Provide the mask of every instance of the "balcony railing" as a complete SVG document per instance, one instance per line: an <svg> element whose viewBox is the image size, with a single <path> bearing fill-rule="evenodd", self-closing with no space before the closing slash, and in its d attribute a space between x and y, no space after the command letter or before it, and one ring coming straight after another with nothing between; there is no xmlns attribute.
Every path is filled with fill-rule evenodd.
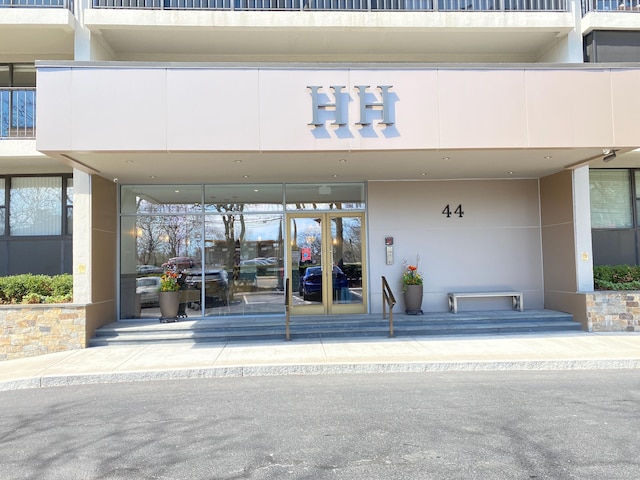
<svg viewBox="0 0 640 480"><path fill-rule="evenodd" d="M128 9L183 10L232 10L243 11L247 10L290 11L302 10L307 11L490 11L548 11L563 12L567 11L567 0L93 0L93 8Z"/></svg>
<svg viewBox="0 0 640 480"><path fill-rule="evenodd" d="M0 8L6 7L21 8L65 8L73 11L73 0L0 0Z"/></svg>
<svg viewBox="0 0 640 480"><path fill-rule="evenodd" d="M582 11L583 15L590 12L633 12L640 13L640 0L582 0Z"/></svg>
<svg viewBox="0 0 640 480"><path fill-rule="evenodd" d="M36 93L36 88L10 88L0 87L0 139L13 138L35 138L35 133Z"/></svg>

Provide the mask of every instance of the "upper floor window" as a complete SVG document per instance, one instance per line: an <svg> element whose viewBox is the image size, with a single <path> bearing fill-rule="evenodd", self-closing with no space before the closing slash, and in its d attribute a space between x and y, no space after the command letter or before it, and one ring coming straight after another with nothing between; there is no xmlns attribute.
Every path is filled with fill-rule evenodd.
<svg viewBox="0 0 640 480"><path fill-rule="evenodd" d="M73 220L73 178L69 175L35 177L34 176L16 177L7 176L0 179L0 235L23 236L42 236L71 235Z"/></svg>
<svg viewBox="0 0 640 480"><path fill-rule="evenodd" d="M65 177L66 181L66 229L65 233L69 235L73 233L73 177Z"/></svg>
<svg viewBox="0 0 640 480"><path fill-rule="evenodd" d="M633 217L630 176L628 170L606 169L591 169L590 174L590 185L591 219L592 228L609 229L633 227Z"/></svg>
<svg viewBox="0 0 640 480"><path fill-rule="evenodd" d="M36 97L36 75L35 64L0 64L0 138L25 137L34 137Z"/></svg>
<svg viewBox="0 0 640 480"><path fill-rule="evenodd" d="M4 235L5 233L5 179L0 177L0 235Z"/></svg>
<svg viewBox="0 0 640 480"><path fill-rule="evenodd" d="M36 69L34 64L0 64L0 87L36 87Z"/></svg>
<svg viewBox="0 0 640 480"><path fill-rule="evenodd" d="M11 236L50 235L61 235L62 193L62 177L14 177L11 181L9 223Z"/></svg>

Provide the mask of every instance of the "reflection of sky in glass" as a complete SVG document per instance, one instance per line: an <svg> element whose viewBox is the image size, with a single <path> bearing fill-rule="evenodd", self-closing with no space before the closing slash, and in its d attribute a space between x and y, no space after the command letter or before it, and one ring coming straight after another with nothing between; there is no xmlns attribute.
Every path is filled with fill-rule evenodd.
<svg viewBox="0 0 640 480"><path fill-rule="evenodd" d="M253 241L278 240L280 235L284 235L281 225L282 225L282 215L274 215L247 214L243 215L234 215L232 220L235 234L235 238L239 238L242 227L242 221L244 221L244 241ZM207 222L206 225L207 235L207 239L221 240L225 238L225 228L222 215L206 215Z"/></svg>
<svg viewBox="0 0 640 480"><path fill-rule="evenodd" d="M9 119L9 100L10 92L6 90L0 90L0 136L5 137L8 135Z"/></svg>
<svg viewBox="0 0 640 480"><path fill-rule="evenodd" d="M35 89L27 90L0 90L0 136L5 137L9 135L9 128L33 128L35 115Z"/></svg>
<svg viewBox="0 0 640 480"><path fill-rule="evenodd" d="M0 178L0 235L4 235L5 217L5 208L4 204L5 192L5 180Z"/></svg>

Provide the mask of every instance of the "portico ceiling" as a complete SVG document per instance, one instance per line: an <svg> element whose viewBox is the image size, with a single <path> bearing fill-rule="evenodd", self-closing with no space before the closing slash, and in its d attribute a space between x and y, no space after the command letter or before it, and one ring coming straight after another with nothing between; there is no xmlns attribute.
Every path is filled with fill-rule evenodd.
<svg viewBox="0 0 640 480"><path fill-rule="evenodd" d="M602 149L587 148L583 149L515 150L468 150L382 151L352 152L280 152L258 153L253 152L199 153L128 153L124 152L94 153L70 152L57 158L61 162L121 183L166 184L230 183L333 182L356 182L363 181L534 178L543 177L576 166L587 164L594 168L619 168L640 167L640 153L636 151L618 151L615 161L604 162Z"/></svg>

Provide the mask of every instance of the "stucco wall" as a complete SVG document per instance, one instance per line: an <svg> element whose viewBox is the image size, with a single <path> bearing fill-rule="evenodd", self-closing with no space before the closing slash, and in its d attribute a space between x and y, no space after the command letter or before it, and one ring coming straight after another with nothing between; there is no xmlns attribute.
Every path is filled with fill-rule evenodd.
<svg viewBox="0 0 640 480"><path fill-rule="evenodd" d="M415 264L416 255L420 255L420 270L425 277L423 311L448 311L447 291L492 291L515 290L523 292L525 309L539 309L543 307L542 257L538 185L537 179L515 179L509 180L394 182L369 182L368 189L369 258L372 313L381 312L381 275L386 277L397 299L402 300L400 280L403 260ZM465 306L471 309L485 310L510 308L510 299L506 298L469 299ZM394 260L392 265L386 264L384 239L388 236L394 237ZM446 205L450 205L451 217L442 213ZM460 216L454 212L460 205L464 215Z"/></svg>
<svg viewBox="0 0 640 480"><path fill-rule="evenodd" d="M92 336L97 328L117 320L117 291L116 287L117 281L117 185L111 181L95 175L91 177L91 215L92 223L90 244L91 248L92 267L91 271L92 281L92 303L87 309L87 335Z"/></svg>
<svg viewBox="0 0 640 480"><path fill-rule="evenodd" d="M478 149L620 147L637 146L636 114L640 100L635 88L640 78L640 70L556 68L453 67L367 68L348 67L319 70L317 66L289 68L221 68L213 63L202 68L57 62L38 66L37 150L46 153L101 151L191 152L222 151L351 151L415 149ZM343 85L353 100L346 103L344 127L310 129L310 92L308 86L321 86L323 98L332 99L330 85ZM371 85L370 92L381 85L393 85L390 93L395 123L388 128L375 122L363 132L357 122L360 117L356 88L360 85ZM114 95L103 95L115 84L125 84L129 87ZM334 120L327 111L323 111L323 120ZM149 156L149 168L153 168L154 157ZM589 91L589 101L584 101L584 91Z"/></svg>

